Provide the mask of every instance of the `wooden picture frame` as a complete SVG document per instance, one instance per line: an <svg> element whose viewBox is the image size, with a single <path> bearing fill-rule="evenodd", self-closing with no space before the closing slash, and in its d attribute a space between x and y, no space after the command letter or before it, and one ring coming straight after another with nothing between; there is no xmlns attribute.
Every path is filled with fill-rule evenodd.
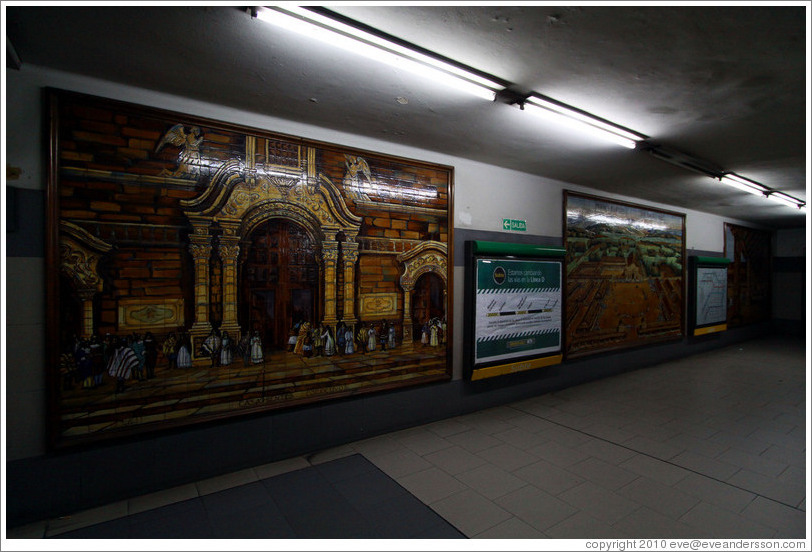
<svg viewBox="0 0 812 552"><path fill-rule="evenodd" d="M446 380L451 378L452 226L453 168L350 148L92 96L48 89L50 143L47 232L49 442L56 448L377 391ZM419 332L424 323L442 321L446 330L435 344L423 345Z"/></svg>
<svg viewBox="0 0 812 552"><path fill-rule="evenodd" d="M564 190L564 235L566 251L566 358L682 338L685 332L685 214L573 192Z"/></svg>

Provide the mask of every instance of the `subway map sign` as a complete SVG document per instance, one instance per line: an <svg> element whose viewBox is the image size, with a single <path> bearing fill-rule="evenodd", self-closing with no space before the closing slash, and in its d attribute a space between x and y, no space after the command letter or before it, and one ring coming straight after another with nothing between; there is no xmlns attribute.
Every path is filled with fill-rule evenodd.
<svg viewBox="0 0 812 552"><path fill-rule="evenodd" d="M475 337L474 365L503 361L513 361L561 352L562 298L561 286L562 276L562 265L561 261L535 260L523 260L500 258L477 258L476 262ZM517 364L507 371L516 371L537 367L531 364Z"/></svg>

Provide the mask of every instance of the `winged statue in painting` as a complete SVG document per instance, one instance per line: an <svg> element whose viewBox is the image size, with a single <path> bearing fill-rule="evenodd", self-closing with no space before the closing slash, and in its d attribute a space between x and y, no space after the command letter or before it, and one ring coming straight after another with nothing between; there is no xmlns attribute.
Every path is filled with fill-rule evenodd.
<svg viewBox="0 0 812 552"><path fill-rule="evenodd" d="M178 166L176 170L171 171L164 168L158 176L167 176L176 177L184 175L194 175L199 174L201 166L201 157L199 149L200 145L204 140L199 127L195 126L190 127L188 133L185 126L181 124L176 124L168 130L155 148L157 154L162 148L168 144L181 148L178 158Z"/></svg>
<svg viewBox="0 0 812 552"><path fill-rule="evenodd" d="M349 155L345 154L345 163L346 169L343 182L344 188L348 195L354 199L369 200L366 190L371 189L372 177L370 169L366 160L358 156ZM366 179L366 183L362 182L363 177Z"/></svg>

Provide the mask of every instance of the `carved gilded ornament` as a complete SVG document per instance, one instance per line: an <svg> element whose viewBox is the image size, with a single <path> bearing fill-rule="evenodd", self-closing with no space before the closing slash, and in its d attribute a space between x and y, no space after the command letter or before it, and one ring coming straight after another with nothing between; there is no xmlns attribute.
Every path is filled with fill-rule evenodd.
<svg viewBox="0 0 812 552"><path fill-rule="evenodd" d="M362 295L359 297L359 314L365 318L389 316L387 317L393 317L397 315L398 293L371 293Z"/></svg>
<svg viewBox="0 0 812 552"><path fill-rule="evenodd" d="M203 260L207 260L210 256L212 248L210 244L204 244L190 243L188 246L193 258L197 261Z"/></svg>
<svg viewBox="0 0 812 552"><path fill-rule="evenodd" d="M180 327L184 325L184 302L182 298L147 299L143 298L135 298L131 299L120 299L118 305L118 331L130 331L151 329Z"/></svg>
<svg viewBox="0 0 812 552"><path fill-rule="evenodd" d="M412 290L417 281L423 274L432 273L439 275L447 284L447 260L445 255L438 252L426 252L406 263L405 262L404 273L401 277L401 285L406 289Z"/></svg>
<svg viewBox="0 0 812 552"><path fill-rule="evenodd" d="M221 259L225 261L230 259L232 260L236 260L239 254L240 249L239 245L235 244L225 244L221 243L218 248L219 255Z"/></svg>
<svg viewBox="0 0 812 552"><path fill-rule="evenodd" d="M60 244L60 270L68 277L75 282L77 290L83 290L90 289L98 291L102 291L102 281L97 272L97 265L99 260L99 256L84 249L74 242L63 238Z"/></svg>

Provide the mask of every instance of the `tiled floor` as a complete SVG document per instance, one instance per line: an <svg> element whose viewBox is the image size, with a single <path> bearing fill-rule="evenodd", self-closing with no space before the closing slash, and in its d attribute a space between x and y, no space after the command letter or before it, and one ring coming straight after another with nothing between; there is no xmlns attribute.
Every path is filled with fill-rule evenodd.
<svg viewBox="0 0 812 552"><path fill-rule="evenodd" d="M357 442L302 458L295 458L57 519L9 530L8 538L81 536L77 529L112 520L110 538L134 536L139 514L160 513L163 520L199 516L218 507L234 510L257 502L281 507L273 521L258 512L246 517L235 514L199 527L194 538L214 537L219 528L242 524L239 536L263 538L263 534L252 535L249 529L275 523L296 537L336 534L307 505L321 493L335 493L356 505L399 497L411 504L409 512L378 515L379 527L357 535L384 538L417 537L385 524L393 517L420 516L420 504L408 500L415 497L469 538L806 538L806 368L803 342L772 338L740 344L503 406ZM354 474L338 484L324 474L343 466L337 459L349 464L361 461ZM284 498L293 484L302 486L295 501ZM290 514L315 516L308 523ZM377 497L364 488L386 489Z"/></svg>

